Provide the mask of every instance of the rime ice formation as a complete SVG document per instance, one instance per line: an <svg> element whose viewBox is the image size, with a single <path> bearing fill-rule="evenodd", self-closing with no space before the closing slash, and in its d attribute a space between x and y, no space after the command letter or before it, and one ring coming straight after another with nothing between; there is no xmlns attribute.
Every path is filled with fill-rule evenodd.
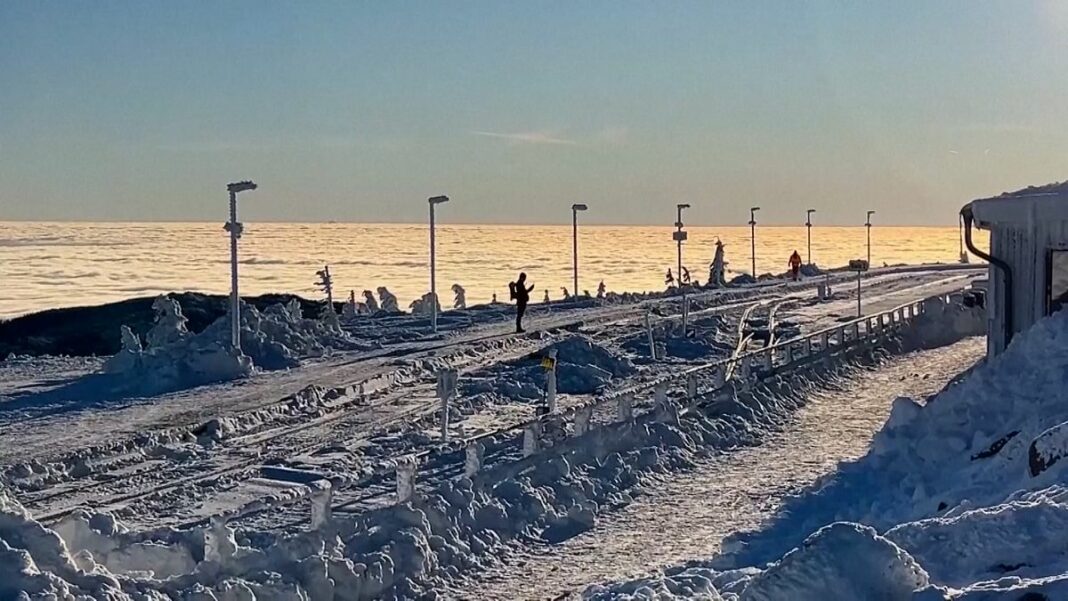
<svg viewBox="0 0 1068 601"><path fill-rule="evenodd" d="M362 294L364 298L364 304L368 312L372 314L377 313L379 309L379 305L372 291L368 290L364 290ZM384 290L384 288L379 288L379 291Z"/></svg>
<svg viewBox="0 0 1068 601"><path fill-rule="evenodd" d="M188 320L184 316L178 302L171 297L160 295L153 303L153 308L156 313L154 326L150 329L146 336L147 345L151 348L165 346L179 341L190 335L186 325Z"/></svg>
<svg viewBox="0 0 1068 601"><path fill-rule="evenodd" d="M459 283L454 283L451 288L455 296L454 305L454 309L466 309L466 291Z"/></svg>
<svg viewBox="0 0 1068 601"><path fill-rule="evenodd" d="M713 260L710 266L710 271L708 287L715 288L720 288L726 286L726 268L727 264L724 257L724 248L725 246L721 240L717 239L715 243L715 252Z"/></svg>
<svg viewBox="0 0 1068 601"><path fill-rule="evenodd" d="M434 294L427 292L423 297L412 302L409 307L412 313L416 315L431 315L435 305L437 305L437 313L441 312L440 306L437 302Z"/></svg>
<svg viewBox="0 0 1068 601"><path fill-rule="evenodd" d="M395 313L400 311L397 299L385 286L376 288L380 299L381 310L392 313Z"/></svg>
<svg viewBox="0 0 1068 601"><path fill-rule="evenodd" d="M606 287L603 279L599 284L597 288L597 299L604 299L606 294Z"/></svg>
<svg viewBox="0 0 1068 601"><path fill-rule="evenodd" d="M355 291L351 289L348 301L344 304L342 312L342 318L347 321L355 319L359 313L359 309L358 304L355 298Z"/></svg>

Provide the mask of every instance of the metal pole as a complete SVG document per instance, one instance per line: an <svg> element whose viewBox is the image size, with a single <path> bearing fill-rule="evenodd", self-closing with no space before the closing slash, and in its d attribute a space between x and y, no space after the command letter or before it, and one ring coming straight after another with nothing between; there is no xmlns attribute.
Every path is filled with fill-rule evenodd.
<svg viewBox="0 0 1068 601"><path fill-rule="evenodd" d="M677 269L676 276L678 280L680 289L682 286L682 242L681 236L677 239ZM679 206L677 208L677 221L676 226L678 231L682 232L682 223L681 218L683 207Z"/></svg>
<svg viewBox="0 0 1068 601"><path fill-rule="evenodd" d="M862 316L861 286L861 275L862 273L859 269L857 272L857 314L858 318Z"/></svg>
<svg viewBox="0 0 1068 601"><path fill-rule="evenodd" d="M867 259L870 269L871 261L871 216L876 212L873 210L868 210L867 213L866 223L867 233Z"/></svg>
<svg viewBox="0 0 1068 601"><path fill-rule="evenodd" d="M436 265L435 210L435 206L432 200L429 204L430 253L430 283L432 299L431 314L432 330L435 334L438 330L437 300L436 293Z"/></svg>
<svg viewBox="0 0 1068 601"><path fill-rule="evenodd" d="M237 350L241 350L240 329L240 305L238 285L238 238L240 234L238 230L236 191L232 190L229 192L230 226L231 290L231 306L230 310L231 326L231 339L232 347Z"/></svg>
<svg viewBox="0 0 1068 601"><path fill-rule="evenodd" d="M811 245L812 237L812 229L811 214L816 211L813 209L808 209L806 213L807 241L807 250L808 264L812 265Z"/></svg>
<svg viewBox="0 0 1068 601"><path fill-rule="evenodd" d="M578 210L572 206L573 220L573 289L576 295L578 294L578 250L577 227L577 214Z"/></svg>
<svg viewBox="0 0 1068 601"><path fill-rule="evenodd" d="M761 209L759 207L752 207L750 210L751 214L751 218L749 223L751 227L751 248L752 270L753 279L756 279L757 275L755 249L755 226L756 228L755 212Z"/></svg>

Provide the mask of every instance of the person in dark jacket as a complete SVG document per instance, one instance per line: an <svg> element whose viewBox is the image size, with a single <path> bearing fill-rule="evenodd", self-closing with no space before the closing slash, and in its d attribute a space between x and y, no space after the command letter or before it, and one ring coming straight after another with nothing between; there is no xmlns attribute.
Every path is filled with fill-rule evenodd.
<svg viewBox="0 0 1068 601"><path fill-rule="evenodd" d="M522 327L522 321L529 299L529 294L534 288L533 283L528 287L526 284L526 274L521 272L517 280L510 285L512 296L516 302L517 313L516 314L516 332L521 333L526 332Z"/></svg>

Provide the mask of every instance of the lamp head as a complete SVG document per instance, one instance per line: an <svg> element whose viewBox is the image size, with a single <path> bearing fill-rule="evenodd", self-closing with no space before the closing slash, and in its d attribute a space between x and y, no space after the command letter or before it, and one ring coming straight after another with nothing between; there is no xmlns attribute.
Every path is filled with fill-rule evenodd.
<svg viewBox="0 0 1068 601"><path fill-rule="evenodd" d="M257 185L250 180L242 181L228 184L227 188L229 192L236 193L248 190L253 190L257 189Z"/></svg>
<svg viewBox="0 0 1068 601"><path fill-rule="evenodd" d="M687 209L691 207L691 205L687 203L680 203L676 205L679 210L683 209Z"/></svg>
<svg viewBox="0 0 1068 601"><path fill-rule="evenodd" d="M808 214L812 214L813 213L817 211L814 209L807 209L806 213Z"/></svg>
<svg viewBox="0 0 1068 601"><path fill-rule="evenodd" d="M588 206L586 204L582 203L575 203L571 207L573 211L584 211L588 210Z"/></svg>
<svg viewBox="0 0 1068 601"><path fill-rule="evenodd" d="M431 205L441 204L449 201L448 197L444 195L439 196L431 197L427 200Z"/></svg>

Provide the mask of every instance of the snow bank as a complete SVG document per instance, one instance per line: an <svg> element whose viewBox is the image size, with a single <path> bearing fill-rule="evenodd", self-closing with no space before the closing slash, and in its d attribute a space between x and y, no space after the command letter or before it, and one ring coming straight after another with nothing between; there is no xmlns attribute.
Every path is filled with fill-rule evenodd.
<svg viewBox="0 0 1068 601"><path fill-rule="evenodd" d="M123 327L123 349L104 364L104 372L123 376L123 388L142 394L153 394L250 376L257 369L275 370L296 367L302 358L324 355L333 349L352 350L367 349L368 345L357 341L341 330L336 319L316 320L304 319L299 301L294 299L286 305L271 305L262 313L252 306L242 302L240 314L241 325L240 334L242 350L238 351L231 347L231 329L229 315L223 316L198 334L192 334L185 328L186 320L177 301L161 295L153 306L156 311L156 323L146 336L147 348L142 348L140 341L129 328Z"/></svg>
<svg viewBox="0 0 1068 601"><path fill-rule="evenodd" d="M565 338L521 359L492 367L476 375L474 379L464 382L465 394L476 394L494 391L514 400L536 400L543 397L547 378L546 371L541 365L541 360L553 351L557 354L556 376L557 380L557 391L563 394L594 394L609 385L614 378L622 378L635 374L636 368L628 359L618 356L584 336L576 336Z"/></svg>
<svg viewBox="0 0 1068 601"><path fill-rule="evenodd" d="M758 531L733 535L724 541L722 554L701 565L670 571L662 578L589 589L588 596L596 598L627 598L639 586L667 591L678 578L714 582L744 566L758 575L734 581L717 590L728 599L856 599L973 600L981 599L1044 600L1068 598L1068 461L1060 461L1068 451L1068 311L1043 320L1015 338L1004 354L975 369L926 402L897 398L890 417L865 457L839 466L839 471L786 502L777 519ZM660 599L682 598L669 594L659 594Z"/></svg>

